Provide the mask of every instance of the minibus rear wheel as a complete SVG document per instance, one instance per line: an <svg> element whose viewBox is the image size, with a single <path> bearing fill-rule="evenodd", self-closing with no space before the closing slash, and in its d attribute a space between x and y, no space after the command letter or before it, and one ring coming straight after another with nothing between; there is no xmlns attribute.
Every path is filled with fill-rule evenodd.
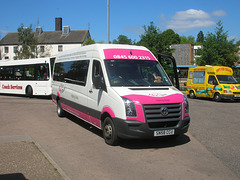
<svg viewBox="0 0 240 180"><path fill-rule="evenodd" d="M194 99L196 97L194 93L195 92L191 90L189 93L189 97L192 99Z"/></svg>
<svg viewBox="0 0 240 180"><path fill-rule="evenodd" d="M57 113L59 117L64 117L65 115L65 111L62 109L60 101L57 101Z"/></svg>
<svg viewBox="0 0 240 180"><path fill-rule="evenodd" d="M118 144L118 140L117 133L116 129L112 120L110 117L106 117L104 120L103 125L103 136L106 143L106 144L111 145L113 146Z"/></svg>

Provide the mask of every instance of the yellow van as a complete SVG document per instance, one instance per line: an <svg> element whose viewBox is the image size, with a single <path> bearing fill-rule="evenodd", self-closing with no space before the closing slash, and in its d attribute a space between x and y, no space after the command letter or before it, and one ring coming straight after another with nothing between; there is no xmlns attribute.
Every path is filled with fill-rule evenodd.
<svg viewBox="0 0 240 180"><path fill-rule="evenodd" d="M189 68L187 83L187 89L186 93L190 98L201 97L207 97L212 98L216 101L220 101L224 99L233 100L240 100L240 85L233 76L233 71L231 68L223 66L199 66L197 67Z"/></svg>

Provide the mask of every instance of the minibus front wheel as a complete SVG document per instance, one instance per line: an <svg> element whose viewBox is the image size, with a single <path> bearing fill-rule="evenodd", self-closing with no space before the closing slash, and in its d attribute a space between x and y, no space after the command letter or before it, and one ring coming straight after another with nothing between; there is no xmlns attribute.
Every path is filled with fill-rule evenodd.
<svg viewBox="0 0 240 180"><path fill-rule="evenodd" d="M189 93L189 97L192 99L194 99L196 97L194 91L192 89Z"/></svg>
<svg viewBox="0 0 240 180"><path fill-rule="evenodd" d="M106 117L104 120L103 125L103 136L106 143L106 144L111 145L113 146L118 144L118 139L116 129L114 124L111 118L110 117Z"/></svg>
<svg viewBox="0 0 240 180"><path fill-rule="evenodd" d="M60 117L64 117L65 116L65 112L62 108L60 101L58 99L57 104L57 115Z"/></svg>
<svg viewBox="0 0 240 180"><path fill-rule="evenodd" d="M215 93L214 98L214 99L216 102L220 102L221 100L222 99L220 94L219 93Z"/></svg>

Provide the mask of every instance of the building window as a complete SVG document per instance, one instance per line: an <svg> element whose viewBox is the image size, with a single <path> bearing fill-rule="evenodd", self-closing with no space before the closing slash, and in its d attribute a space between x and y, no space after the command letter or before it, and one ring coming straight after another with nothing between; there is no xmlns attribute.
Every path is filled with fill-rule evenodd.
<svg viewBox="0 0 240 180"><path fill-rule="evenodd" d="M40 46L40 51L42 54L45 50L44 46Z"/></svg>
<svg viewBox="0 0 240 180"><path fill-rule="evenodd" d="M16 45L13 49L13 53L16 53L18 49L18 47Z"/></svg>
<svg viewBox="0 0 240 180"><path fill-rule="evenodd" d="M5 59L8 60L10 58L7 56L5 56Z"/></svg>
<svg viewBox="0 0 240 180"><path fill-rule="evenodd" d="M62 52L63 50L63 46L62 45L58 45L58 52Z"/></svg>
<svg viewBox="0 0 240 180"><path fill-rule="evenodd" d="M5 53L9 53L9 47L5 47L5 49L4 47Z"/></svg>

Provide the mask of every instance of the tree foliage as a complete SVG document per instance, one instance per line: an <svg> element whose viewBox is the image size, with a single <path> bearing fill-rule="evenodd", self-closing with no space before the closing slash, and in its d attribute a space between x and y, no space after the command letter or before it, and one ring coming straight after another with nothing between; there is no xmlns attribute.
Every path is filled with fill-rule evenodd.
<svg viewBox="0 0 240 180"><path fill-rule="evenodd" d="M236 44L234 44L234 40L229 41L227 40L228 36L228 32L223 30L223 26L221 21L220 20L217 24L215 31L215 35L214 33L208 33L204 40L203 45L203 49L199 50L198 55L200 55L200 56L197 60L197 64L200 65L220 65L232 67L238 60L238 58L236 54L239 49L236 46Z"/></svg>
<svg viewBox="0 0 240 180"><path fill-rule="evenodd" d="M157 58L158 53L162 53L172 55L173 49L170 48L171 43L172 44L176 44L180 43L180 38L178 34L176 33L171 29L165 30L167 31L161 32L160 29L156 26L151 21L149 26L143 26L144 30L144 35L143 33L140 37L140 41L136 44L141 45L147 47Z"/></svg>
<svg viewBox="0 0 240 180"><path fill-rule="evenodd" d="M131 39L124 35L119 35L117 39L118 40L114 39L112 43L115 44L127 44L132 45L133 43Z"/></svg>
<svg viewBox="0 0 240 180"><path fill-rule="evenodd" d="M195 44L195 40L194 36L186 36L188 37L185 36L181 36L180 39L180 44Z"/></svg>
<svg viewBox="0 0 240 180"><path fill-rule="evenodd" d="M32 25L31 25L28 27L24 27L22 23L21 25L18 29L18 44L19 42L16 52L15 50L16 57L14 58L18 59L22 59L35 58L38 56L37 49L38 40L36 36L35 38L33 31L32 30Z"/></svg>
<svg viewBox="0 0 240 180"><path fill-rule="evenodd" d="M201 45L204 41L204 35L202 31L200 31L197 36L197 41L198 45L200 43Z"/></svg>
<svg viewBox="0 0 240 180"><path fill-rule="evenodd" d="M88 45L95 44L96 43L95 40L90 37L88 38L87 39L83 44L83 46Z"/></svg>

